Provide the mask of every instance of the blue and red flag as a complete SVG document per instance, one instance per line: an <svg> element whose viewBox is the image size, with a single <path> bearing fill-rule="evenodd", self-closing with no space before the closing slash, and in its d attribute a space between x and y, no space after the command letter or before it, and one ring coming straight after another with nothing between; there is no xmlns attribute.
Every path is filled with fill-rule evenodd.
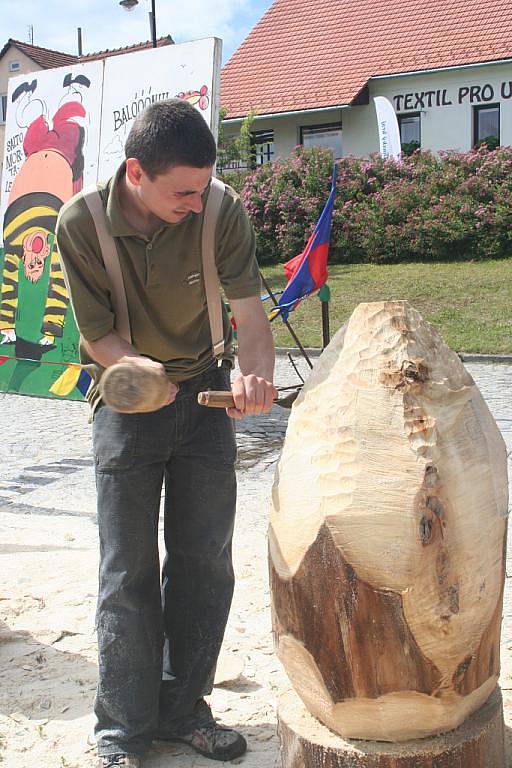
<svg viewBox="0 0 512 768"><path fill-rule="evenodd" d="M328 200L312 234L303 252L290 260L283 266L288 281L276 307L269 315L271 321L278 315L281 315L282 319L286 320L289 314L300 302L304 298L321 288L325 283L328 277L327 264L333 207L336 187L336 180L337 168L334 164L333 169L331 190Z"/></svg>

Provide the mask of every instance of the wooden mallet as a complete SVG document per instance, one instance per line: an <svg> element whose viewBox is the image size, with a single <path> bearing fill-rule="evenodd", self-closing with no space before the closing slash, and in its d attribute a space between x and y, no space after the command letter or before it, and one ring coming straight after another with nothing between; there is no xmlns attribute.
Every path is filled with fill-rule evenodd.
<svg viewBox="0 0 512 768"><path fill-rule="evenodd" d="M162 368L161 369L124 363L118 363L107 368L100 379L99 388L102 399L109 407L118 412L129 413L151 412L160 409L165 403L169 394L169 380Z"/></svg>

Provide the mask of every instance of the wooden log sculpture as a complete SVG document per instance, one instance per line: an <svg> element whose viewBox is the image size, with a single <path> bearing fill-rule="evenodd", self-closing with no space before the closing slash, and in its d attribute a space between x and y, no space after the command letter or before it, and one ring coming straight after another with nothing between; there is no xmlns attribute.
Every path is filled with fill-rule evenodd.
<svg viewBox="0 0 512 768"><path fill-rule="evenodd" d="M406 301L361 304L324 352L294 406L274 485L269 537L273 622L277 651L292 684L309 713L339 736L339 755L320 761L316 740L296 731L308 718L297 716L298 699L279 708L280 732L286 735L283 768L355 766L460 766L446 757L451 747L438 746L435 760L431 737L455 729L483 707L495 692L498 678L508 496L506 448L496 424L469 373L437 333ZM463 768L503 768L502 706L496 704L486 710L492 723L460 749ZM354 760L342 739L403 742L426 738L423 763L415 753L408 761L400 744L387 748L385 759ZM291 733L295 733L295 747L290 748ZM306 743L312 744L308 762Z"/></svg>

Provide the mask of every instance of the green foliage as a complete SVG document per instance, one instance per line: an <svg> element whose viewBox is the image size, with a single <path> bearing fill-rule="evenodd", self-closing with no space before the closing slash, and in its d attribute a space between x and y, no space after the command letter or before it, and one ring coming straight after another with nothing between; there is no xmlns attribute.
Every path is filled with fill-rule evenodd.
<svg viewBox="0 0 512 768"><path fill-rule="evenodd" d="M467 153L433 153L417 151L398 162L376 156L366 159L347 157L338 161L337 191L332 224L330 262L349 263L388 263L413 261L477 260L512 255L512 148L489 149L482 147ZM332 168L332 155L327 149L298 147L290 157L264 166L247 175L240 195L255 227L259 259L262 264L285 261L301 252L313 229L329 194Z"/></svg>
<svg viewBox="0 0 512 768"><path fill-rule="evenodd" d="M219 171L217 174L218 178L231 186L240 195L242 191L246 180L251 173L251 171L245 170L230 170L228 171Z"/></svg>
<svg viewBox="0 0 512 768"><path fill-rule="evenodd" d="M477 143L476 148L484 147L491 151L497 149L500 145L500 141L497 136L491 135L481 140Z"/></svg>
<svg viewBox="0 0 512 768"><path fill-rule="evenodd" d="M217 163L220 172L227 177L234 173L240 173L240 171L222 170L237 161L243 168L249 168L251 165L252 151L251 142L251 128L256 112L250 111L241 124L239 133L234 136L226 136L223 123L227 113L226 108L221 108L219 112L218 144Z"/></svg>
<svg viewBox="0 0 512 768"><path fill-rule="evenodd" d="M420 143L417 141L412 141L408 142L404 142L401 146L402 150L402 154L406 156L410 156L420 148Z"/></svg>
<svg viewBox="0 0 512 768"><path fill-rule="evenodd" d="M332 164L332 156L330 152L316 148L305 149L299 146L290 158L271 164L262 165L255 171L247 176L242 192L242 199L255 226L259 263L270 263L290 258L302 250L322 210L329 193Z"/></svg>

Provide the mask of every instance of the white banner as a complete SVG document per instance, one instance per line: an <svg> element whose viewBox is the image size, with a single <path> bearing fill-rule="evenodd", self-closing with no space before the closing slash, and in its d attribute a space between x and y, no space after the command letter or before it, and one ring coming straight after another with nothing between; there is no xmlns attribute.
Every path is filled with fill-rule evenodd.
<svg viewBox="0 0 512 768"><path fill-rule="evenodd" d="M384 97L374 97L375 108L377 116L380 146L380 154L385 159L391 157L397 160L401 157L401 145L400 134L397 116L390 101Z"/></svg>
<svg viewBox="0 0 512 768"><path fill-rule="evenodd" d="M125 54L106 59L103 96L99 166L98 179L110 177L124 158L124 145L133 121L146 107L155 102L177 97L189 101L200 112L215 135L217 131L220 72L221 41L215 38L207 38L201 40L149 50L135 54Z"/></svg>

